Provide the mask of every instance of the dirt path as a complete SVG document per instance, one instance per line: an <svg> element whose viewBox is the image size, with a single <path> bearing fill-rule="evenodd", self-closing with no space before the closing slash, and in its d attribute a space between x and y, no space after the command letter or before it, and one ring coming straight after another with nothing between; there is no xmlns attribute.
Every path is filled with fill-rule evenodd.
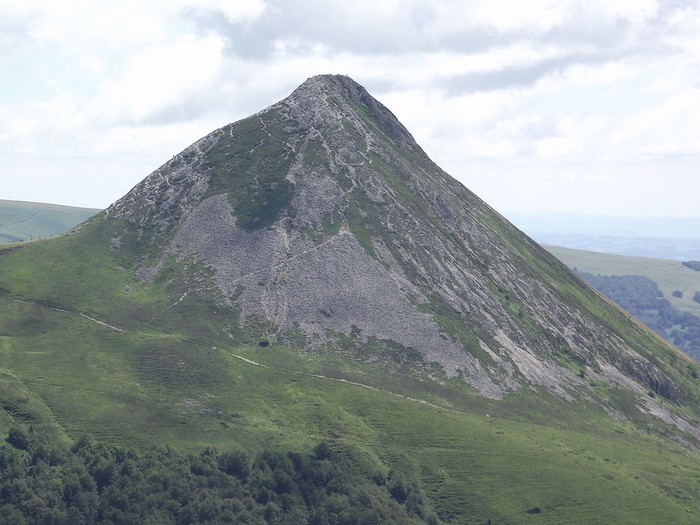
<svg viewBox="0 0 700 525"><path fill-rule="evenodd" d="M90 316L81 312L74 311L61 308L44 304L38 302L12 298L13 301L24 304L28 304L42 307L67 314L81 317L91 321L99 325L118 332L124 333L127 331L120 328Z"/></svg>
<svg viewBox="0 0 700 525"><path fill-rule="evenodd" d="M421 404L425 406L456 413L459 413L459 411L443 406L437 405L424 400L381 389L377 387L341 378L336 378L319 374L315 374L306 372L268 366L231 352L225 352L229 355L240 360L252 365L266 369L283 373L292 374L321 379L358 387Z"/></svg>

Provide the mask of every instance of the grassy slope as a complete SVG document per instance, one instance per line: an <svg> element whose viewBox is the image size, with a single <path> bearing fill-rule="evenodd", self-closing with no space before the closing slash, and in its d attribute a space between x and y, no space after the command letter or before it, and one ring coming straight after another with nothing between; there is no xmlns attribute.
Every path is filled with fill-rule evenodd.
<svg viewBox="0 0 700 525"><path fill-rule="evenodd" d="M418 375L400 375L341 356L314 354L303 357L284 347L245 344L246 335L236 332L234 320L190 295L175 303L180 276L174 268L170 278L143 288L111 253L95 247L108 245L109 230L87 226L80 235L34 243L0 259L0 386L3 390L0 430L17 421L39 426L60 436L76 437L86 433L114 443L146 446L167 443L189 452L207 445L256 449L278 445L299 450L327 438L365 458L365 469L396 467L419 476L437 511L449 523L560 523L697 523L700 518L700 486L695 473L700 469L700 455L643 431L631 421L619 423L591 406L561 402L530 390L497 403L472 394L459 382L434 383ZM618 392L618 403L630 402L623 392ZM338 378L361 383L373 388L342 382ZM539 506L541 514L526 513Z"/></svg>
<svg viewBox="0 0 700 525"><path fill-rule="evenodd" d="M679 261L641 257L625 256L578 250L549 245L545 248L568 266L590 273L604 275L642 275L656 282L672 305L678 309L700 315L700 305L692 300L694 293L700 290L700 273L684 266ZM676 298L671 295L674 290L679 290L684 293L682 298Z"/></svg>
<svg viewBox="0 0 700 525"><path fill-rule="evenodd" d="M25 241L63 234L75 226L97 213L100 210L39 203L4 200L0 200L0 244Z"/></svg>

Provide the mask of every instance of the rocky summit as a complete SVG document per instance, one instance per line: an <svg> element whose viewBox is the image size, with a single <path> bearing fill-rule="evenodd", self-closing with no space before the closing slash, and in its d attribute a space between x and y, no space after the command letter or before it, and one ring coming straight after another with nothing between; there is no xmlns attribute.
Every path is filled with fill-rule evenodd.
<svg viewBox="0 0 700 525"><path fill-rule="evenodd" d="M634 324L635 338L621 337L615 326L624 315L612 308L556 260L428 158L396 116L347 76L319 76L310 78L285 99L252 116L214 131L174 157L107 210L106 217L117 225L111 246L137 258L137 275L146 284L156 278L169 261L190 262L202 268L208 278L192 282L184 294L199 294L230 312L232 337L262 344L287 343L308 351L342 345L368 361L391 358L429 368L437 365L447 378L459 377L483 396L496 399L523 388L541 387L554 396L568 400L598 397L589 380L622 386L634 393L638 407L698 439L700 432L671 407L687 400L672 371L648 349L649 334Z"/></svg>

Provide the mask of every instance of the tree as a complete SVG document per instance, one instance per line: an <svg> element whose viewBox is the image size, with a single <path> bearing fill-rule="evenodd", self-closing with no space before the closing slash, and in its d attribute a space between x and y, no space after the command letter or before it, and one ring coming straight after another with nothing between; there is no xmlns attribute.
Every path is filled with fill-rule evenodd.
<svg viewBox="0 0 700 525"><path fill-rule="evenodd" d="M691 269L696 271L700 271L700 261L686 261L681 263L685 266Z"/></svg>
<svg viewBox="0 0 700 525"><path fill-rule="evenodd" d="M242 480L246 479L250 475L251 469L251 462L247 454L242 451L232 451L228 452L224 452L219 458L219 468L225 473L229 475L234 476Z"/></svg>
<svg viewBox="0 0 700 525"><path fill-rule="evenodd" d="M28 450L30 445L30 441L31 439L29 433L22 429L13 427L9 432L6 441L15 448L21 450Z"/></svg>

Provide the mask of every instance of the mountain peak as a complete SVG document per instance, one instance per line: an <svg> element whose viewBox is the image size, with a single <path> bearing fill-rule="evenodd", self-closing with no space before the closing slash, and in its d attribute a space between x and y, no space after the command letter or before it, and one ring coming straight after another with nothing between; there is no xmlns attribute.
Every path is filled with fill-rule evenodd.
<svg viewBox="0 0 700 525"><path fill-rule="evenodd" d="M600 301L567 269L429 159L393 114L358 84L347 76L325 75L310 78L285 99L252 116L214 131L161 167L109 210L117 223L112 244L137 255L137 275L147 284L162 273L167 261L195 262L210 278L209 292L218 306L236 312L230 330L237 342L293 343L305 351L340 347L364 360L387 360L388 356L417 368L439 367L446 378L459 377L485 397L500 398L527 385L538 385L563 400L596 396L583 378L594 371L606 383L626 381L652 413L665 411L647 392L681 403L682 391L658 359L652 359L647 348L622 342L607 319L622 315ZM202 293L194 286L187 293Z"/></svg>
<svg viewBox="0 0 700 525"><path fill-rule="evenodd" d="M312 120L313 125L321 125L324 117L331 126L347 120L363 121L367 124L374 126L393 142L406 149L419 149L412 136L391 111L373 97L365 88L347 75L316 75L308 79L279 104L287 106L301 122Z"/></svg>
<svg viewBox="0 0 700 525"><path fill-rule="evenodd" d="M358 83L350 77L346 75L336 74L321 74L310 77L292 92L298 92L309 91L317 89L334 90L339 92L350 93L354 91L361 91L367 93L365 89Z"/></svg>
<svg viewBox="0 0 700 525"><path fill-rule="evenodd" d="M302 98L322 101L328 97L338 97L347 101L361 102L365 102L372 98L365 88L348 76L344 75L331 74L315 75L309 78L293 91L291 95L286 99L288 101Z"/></svg>
<svg viewBox="0 0 700 525"><path fill-rule="evenodd" d="M260 191L260 173L275 187L267 196L273 199L251 199L263 208L248 222L238 219L248 230L271 225L278 217L279 205L289 205L290 187L326 163L325 175L344 176L346 171L355 172L372 162L371 155L396 159L408 152L430 162L411 135L392 113L351 78L343 75L318 75L308 79L283 100L247 118L218 129L196 142L158 169L112 206L110 212L142 224L142 228L160 235L172 226L172 215L185 216L197 201L206 194L225 191L236 193L249 191L254 185ZM314 214L324 205L322 199L303 208ZM245 210L252 202L239 200L237 204ZM303 199L303 192L296 192Z"/></svg>

